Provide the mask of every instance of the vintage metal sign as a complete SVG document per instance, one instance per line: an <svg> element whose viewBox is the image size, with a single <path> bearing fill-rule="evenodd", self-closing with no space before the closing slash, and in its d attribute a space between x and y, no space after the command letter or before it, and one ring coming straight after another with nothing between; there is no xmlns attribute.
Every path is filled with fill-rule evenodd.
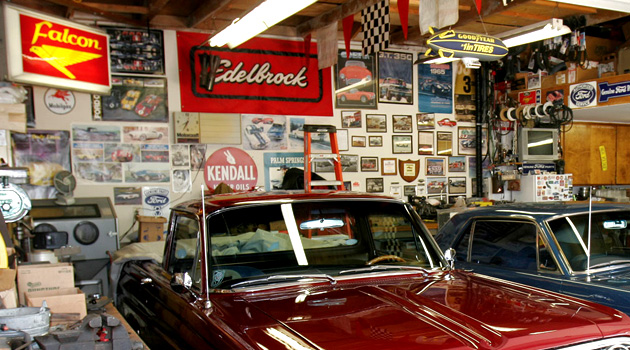
<svg viewBox="0 0 630 350"><path fill-rule="evenodd" d="M417 178L419 174L420 164L420 160L399 160L398 164L399 166L399 174L405 181L409 182L413 182Z"/></svg>
<svg viewBox="0 0 630 350"><path fill-rule="evenodd" d="M430 49L425 55L436 54L441 57L458 58L468 57L475 58L481 61L492 61L500 59L508 54L508 49L500 39L486 35L474 33L461 32L453 30L448 30L434 34L426 41Z"/></svg>
<svg viewBox="0 0 630 350"><path fill-rule="evenodd" d="M598 83L600 93L599 98L599 102L608 102L609 99L614 98L628 96L630 95L630 81L622 81L624 82L614 83L602 82Z"/></svg>
<svg viewBox="0 0 630 350"><path fill-rule="evenodd" d="M8 78L12 81L101 94L109 94L110 90L109 37L104 31L9 5L5 3L3 7L6 34L7 54Z"/></svg>
<svg viewBox="0 0 630 350"><path fill-rule="evenodd" d="M590 82L575 84L570 86L569 101L569 108L575 108L592 107L597 105L597 86L595 81Z"/></svg>
<svg viewBox="0 0 630 350"><path fill-rule="evenodd" d="M235 113L325 116L333 116L330 68L318 70L317 49L315 42L309 46L310 54L306 55L304 42L261 38L254 38L234 49L221 48L202 45L208 38L208 34L181 32L177 32L177 39L180 74L181 108L183 112Z"/></svg>
<svg viewBox="0 0 630 350"><path fill-rule="evenodd" d="M256 186L258 178L258 172L257 167L253 159L244 151L240 149L232 147L226 147L216 151L206 160L204 168L204 179L206 184L209 189L213 189L221 183L225 183L235 191L246 191L250 190Z"/></svg>

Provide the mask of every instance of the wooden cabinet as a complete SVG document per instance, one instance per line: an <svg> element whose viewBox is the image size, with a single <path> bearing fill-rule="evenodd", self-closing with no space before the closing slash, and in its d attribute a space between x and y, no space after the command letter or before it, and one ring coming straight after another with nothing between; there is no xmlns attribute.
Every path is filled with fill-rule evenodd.
<svg viewBox="0 0 630 350"><path fill-rule="evenodd" d="M562 136L562 143L565 165L565 172L573 174L573 184L577 186L584 185L621 185L630 184L630 126L598 123L580 123L576 122L571 125L565 126Z"/></svg>

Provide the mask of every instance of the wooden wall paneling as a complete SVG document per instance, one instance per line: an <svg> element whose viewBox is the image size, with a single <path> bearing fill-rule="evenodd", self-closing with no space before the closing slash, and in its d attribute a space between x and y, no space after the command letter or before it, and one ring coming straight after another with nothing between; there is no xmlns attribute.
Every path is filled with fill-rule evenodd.
<svg viewBox="0 0 630 350"><path fill-rule="evenodd" d="M563 142L563 146L565 165L565 172L573 174L573 181L574 185L608 185L615 184L616 168L616 129L615 125L594 123L576 123L568 128L568 132L564 133ZM600 146L604 146L607 157L607 170L602 170L602 163L600 155Z"/></svg>
<svg viewBox="0 0 630 350"><path fill-rule="evenodd" d="M616 125L616 132L616 183L619 185L626 185L630 184L630 125Z"/></svg>

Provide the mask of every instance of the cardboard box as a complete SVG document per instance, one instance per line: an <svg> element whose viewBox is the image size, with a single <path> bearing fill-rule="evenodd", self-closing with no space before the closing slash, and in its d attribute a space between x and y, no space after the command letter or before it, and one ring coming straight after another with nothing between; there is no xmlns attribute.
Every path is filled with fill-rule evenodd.
<svg viewBox="0 0 630 350"><path fill-rule="evenodd" d="M568 82L570 84L588 81L589 80L593 80L598 78L598 68L585 69L581 67L577 66L572 66L574 67L569 68L567 72Z"/></svg>
<svg viewBox="0 0 630 350"><path fill-rule="evenodd" d="M59 289L51 291L33 292L25 292L26 305L30 307L40 307L45 299L45 301L52 314L78 314L78 320L83 319L87 314L87 310L85 294L78 288L70 288L66 289ZM63 317L67 319L72 317Z"/></svg>
<svg viewBox="0 0 630 350"><path fill-rule="evenodd" d="M164 225L167 220L163 217L158 217L142 216L138 215L137 219L139 223L139 227L138 242L151 242L160 241L164 240Z"/></svg>
<svg viewBox="0 0 630 350"><path fill-rule="evenodd" d="M18 307L18 302L16 284L16 272L14 269L2 268L0 271L0 308L13 308Z"/></svg>
<svg viewBox="0 0 630 350"><path fill-rule="evenodd" d="M560 85L567 84L568 80L567 79L567 71L563 71L559 72L556 72L558 73L554 74L555 79L555 83L556 85Z"/></svg>
<svg viewBox="0 0 630 350"><path fill-rule="evenodd" d="M56 291L62 289L74 288L74 269L72 263L57 263L55 264L46 264L18 265L17 270L18 295L20 304L25 305L25 299L24 294L28 292Z"/></svg>

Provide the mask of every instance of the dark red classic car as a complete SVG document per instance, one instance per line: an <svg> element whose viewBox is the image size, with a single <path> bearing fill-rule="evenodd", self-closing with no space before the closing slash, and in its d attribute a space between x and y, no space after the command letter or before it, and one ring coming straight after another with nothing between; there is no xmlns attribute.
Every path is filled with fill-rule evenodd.
<svg viewBox="0 0 630 350"><path fill-rule="evenodd" d="M199 200L186 202L172 208L165 246L151 247L165 255L142 253L136 258L116 258L112 266L115 290L114 301L124 317L150 347L156 349L483 349L627 349L630 345L630 318L617 310L575 298L452 268L413 208L402 201L384 196L345 192L319 192L275 191L207 196L203 205ZM117 251L122 257L125 249L141 252L140 242Z"/></svg>

